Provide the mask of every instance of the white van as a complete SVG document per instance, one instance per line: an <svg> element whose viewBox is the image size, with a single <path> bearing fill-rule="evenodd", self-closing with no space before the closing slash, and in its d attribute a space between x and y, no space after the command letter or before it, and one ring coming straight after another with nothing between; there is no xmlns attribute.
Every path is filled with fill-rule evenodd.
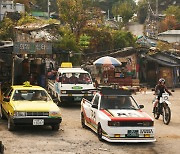
<svg viewBox="0 0 180 154"><path fill-rule="evenodd" d="M93 97L93 93L95 89L95 87L93 84L92 78L90 74L86 71L81 68L59 68L56 75L56 79L54 80L48 80L48 88L51 92L52 95L58 98L59 102L70 101L81 101L82 97L89 99Z"/></svg>

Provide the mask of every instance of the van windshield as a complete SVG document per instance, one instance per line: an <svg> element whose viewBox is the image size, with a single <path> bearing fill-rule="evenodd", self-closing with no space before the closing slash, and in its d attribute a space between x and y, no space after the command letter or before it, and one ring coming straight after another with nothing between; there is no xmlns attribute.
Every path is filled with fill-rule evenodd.
<svg viewBox="0 0 180 154"><path fill-rule="evenodd" d="M62 84L91 84L92 82L92 80L89 74L87 73L63 73L62 76L62 80L61 78Z"/></svg>

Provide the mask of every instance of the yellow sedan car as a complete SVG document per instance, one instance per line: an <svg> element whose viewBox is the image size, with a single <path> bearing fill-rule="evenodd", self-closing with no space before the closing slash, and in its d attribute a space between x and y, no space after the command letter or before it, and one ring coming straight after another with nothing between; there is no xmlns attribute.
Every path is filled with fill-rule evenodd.
<svg viewBox="0 0 180 154"><path fill-rule="evenodd" d="M7 118L8 120L8 130L12 131L13 130L14 130L16 125L30 125L34 126L41 125L39 126L45 125L49 125L53 128L51 129L56 131L59 129L62 119L59 107L55 104L50 96L45 89L39 86L32 86L27 82L23 85L18 85L12 86L4 93L2 95L0 102L0 116L3 120L3 118Z"/></svg>

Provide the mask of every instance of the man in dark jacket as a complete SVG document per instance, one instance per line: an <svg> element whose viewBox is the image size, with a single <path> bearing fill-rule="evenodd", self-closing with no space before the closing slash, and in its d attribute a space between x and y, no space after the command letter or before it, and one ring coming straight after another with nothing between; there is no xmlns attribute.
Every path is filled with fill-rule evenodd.
<svg viewBox="0 0 180 154"><path fill-rule="evenodd" d="M156 107L160 99L161 96L162 98L162 94L166 92L170 95L172 95L170 91L168 91L167 87L165 85L165 79L164 78L160 78L158 83L155 87L155 95L157 95L157 98L154 104L154 108ZM153 111L154 114L154 109Z"/></svg>

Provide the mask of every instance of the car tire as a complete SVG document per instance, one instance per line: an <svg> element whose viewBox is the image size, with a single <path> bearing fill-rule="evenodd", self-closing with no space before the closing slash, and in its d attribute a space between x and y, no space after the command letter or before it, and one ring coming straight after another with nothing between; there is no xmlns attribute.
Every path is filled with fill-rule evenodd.
<svg viewBox="0 0 180 154"><path fill-rule="evenodd" d="M3 146L2 141L0 141L0 154L4 154L4 144Z"/></svg>
<svg viewBox="0 0 180 154"><path fill-rule="evenodd" d="M0 118L2 119L6 119L6 118L2 110L2 105L0 105Z"/></svg>
<svg viewBox="0 0 180 154"><path fill-rule="evenodd" d="M9 115L8 120L8 130L11 131L15 130L15 125L12 121Z"/></svg>
<svg viewBox="0 0 180 154"><path fill-rule="evenodd" d="M102 137L102 133L103 131L101 126L100 123L98 124L97 133L99 141L103 141Z"/></svg>
<svg viewBox="0 0 180 154"><path fill-rule="evenodd" d="M53 125L51 126L53 131L58 131L60 127L60 125L58 124Z"/></svg>
<svg viewBox="0 0 180 154"><path fill-rule="evenodd" d="M86 123L85 125L85 120L83 112L81 114L81 122L82 128L87 128Z"/></svg>

